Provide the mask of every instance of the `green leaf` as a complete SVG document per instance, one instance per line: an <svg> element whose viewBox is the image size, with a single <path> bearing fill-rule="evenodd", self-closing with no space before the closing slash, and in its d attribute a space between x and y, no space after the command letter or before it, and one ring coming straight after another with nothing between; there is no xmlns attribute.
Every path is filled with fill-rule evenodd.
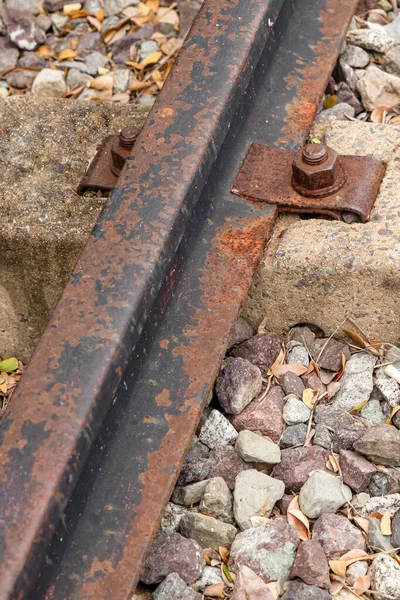
<svg viewBox="0 0 400 600"><path fill-rule="evenodd" d="M225 575L230 582L233 583L233 580L231 575L226 565L224 563L222 566L222 569Z"/></svg>
<svg viewBox="0 0 400 600"><path fill-rule="evenodd" d="M0 371L3 371L7 373L10 373L18 368L18 359L15 357L10 357L0 361Z"/></svg>

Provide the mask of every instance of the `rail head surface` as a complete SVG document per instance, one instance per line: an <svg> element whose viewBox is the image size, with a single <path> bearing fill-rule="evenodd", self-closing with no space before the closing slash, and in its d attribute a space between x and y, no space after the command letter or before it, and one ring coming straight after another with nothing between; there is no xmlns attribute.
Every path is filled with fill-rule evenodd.
<svg viewBox="0 0 400 600"><path fill-rule="evenodd" d="M231 0L206 0L160 95L135 146L135 156L130 158L99 220L30 363L1 428L1 464L0 511L3 545L0 600L25 597L35 578L41 560L80 473L135 348L163 283L162 293L158 300L160 315L174 305L175 281L171 267L199 200L213 204L212 192L202 193L217 160L223 165L229 150L224 143L236 112L236 124L242 120L241 107L255 93L250 83L256 64L273 59L266 49L280 43L274 26L283 7L287 15L306 6L313 13L314 45L298 37L305 54L297 56L283 47L278 70L265 66L265 78L273 75L280 94L270 112L270 123L266 123L266 108L261 102L250 117L242 146L252 141L295 147L301 142L313 120L349 20L355 10L356 0L346 3L333 0ZM61 579L72 579L67 570L43 596L33 592L32 598L118 599L127 596L127 587L119 594L112 592L109 581L126 586L138 579L139 564L156 529L162 502L166 501L195 424L193 417L189 427L180 425L179 449L171 454L175 462L168 465L158 512L144 527L121 520L121 531L130 536L125 547L136 550L134 569L128 552L118 566L104 564L104 571L78 583L72 594L65 593ZM251 279L248 275L234 299L226 292L230 317L217 331L222 338L207 366L210 372L184 400L198 417L226 342L230 324L245 297ZM250 253L249 268L254 271L275 213L272 207L263 215L254 212L254 224L262 223L263 240L256 226L254 254ZM236 236L226 235L230 229L221 223L216 255L233 250ZM150 474L137 511L144 509L160 488ZM152 458L155 464L162 464L164 446L160 443ZM222 187L228 190L234 176L228 168ZM76 527L77 537L73 542L78 548L84 525ZM140 356L134 366L141 371L146 359ZM281 67L285 73L283 84L275 79ZM243 155L234 155L236 169L247 150L243 147ZM290 55L293 72L284 71ZM208 274L208 287L212 290L212 274ZM97 500L89 494L88 506ZM161 408L169 399L159 398ZM136 474L143 483L140 467ZM127 492L134 492L125 481ZM247 236L241 233L242 245ZM93 547L101 545L100 538Z"/></svg>
<svg viewBox="0 0 400 600"><path fill-rule="evenodd" d="M0 578L0 599L18 597L28 587L72 490L103 419L109 408L129 357L138 339L211 169L228 130L230 121L248 85L254 68L267 41L283 0L206 0L181 51L174 67L135 145L134 159L128 161L66 287L26 371L1 428L0 489L0 508L3 548Z"/></svg>

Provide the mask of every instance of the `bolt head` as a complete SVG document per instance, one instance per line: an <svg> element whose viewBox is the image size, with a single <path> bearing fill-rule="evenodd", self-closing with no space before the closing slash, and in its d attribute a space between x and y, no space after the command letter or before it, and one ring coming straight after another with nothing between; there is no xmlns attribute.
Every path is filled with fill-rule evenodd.
<svg viewBox="0 0 400 600"><path fill-rule="evenodd" d="M326 188L334 184L340 168L338 156L337 152L331 148L318 144L313 145L311 144L299 150L295 155L292 166L292 172L294 181L303 188L312 191ZM315 145L315 149L309 147Z"/></svg>

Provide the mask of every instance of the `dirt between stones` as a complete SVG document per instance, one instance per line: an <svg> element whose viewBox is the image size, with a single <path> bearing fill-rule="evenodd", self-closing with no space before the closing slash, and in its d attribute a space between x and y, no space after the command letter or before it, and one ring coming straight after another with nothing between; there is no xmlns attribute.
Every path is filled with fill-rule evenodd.
<svg viewBox="0 0 400 600"><path fill-rule="evenodd" d="M341 598L400 597L400 537L400 349L381 341L370 341L352 320L343 324L340 333L347 341L325 336L319 328L303 326L294 327L285 339L265 330L262 322L255 336L248 323L240 319L234 326L229 350L216 381L215 392L205 411L149 556L136 597L168 600L177 597L198 599L227 598L232 600L277 599L289 600Z"/></svg>

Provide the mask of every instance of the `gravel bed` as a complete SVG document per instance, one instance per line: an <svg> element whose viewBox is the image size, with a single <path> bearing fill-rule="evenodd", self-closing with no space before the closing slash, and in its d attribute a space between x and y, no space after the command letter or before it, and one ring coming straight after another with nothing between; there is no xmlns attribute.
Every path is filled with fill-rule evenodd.
<svg viewBox="0 0 400 600"><path fill-rule="evenodd" d="M346 36L346 40L328 85L321 109L317 117L318 123L328 123L335 119L360 120L382 123L399 123L400 119L400 17L398 10L400 3L395 0L381 0L360 3L359 6L364 12L353 18Z"/></svg>
<svg viewBox="0 0 400 600"><path fill-rule="evenodd" d="M80 3L73 3L68 0L5 0L4 4L0 3L0 97L32 93L39 98L59 97L84 100L97 100L124 103L135 102L150 107L162 87L185 37L201 5L198 0L179 0L175 2L160 0L84 0Z"/></svg>
<svg viewBox="0 0 400 600"><path fill-rule="evenodd" d="M371 340L350 321L342 325L337 337L325 338L320 329L304 326L293 327L285 340L275 333L265 331L263 322L255 335L248 323L241 319L234 326L228 353L217 378L213 395L204 412L141 577L143 596L157 600L228 598L232 600L274 599L293 600L317 600L363 598L400 598L400 544L400 349L376 340Z"/></svg>

